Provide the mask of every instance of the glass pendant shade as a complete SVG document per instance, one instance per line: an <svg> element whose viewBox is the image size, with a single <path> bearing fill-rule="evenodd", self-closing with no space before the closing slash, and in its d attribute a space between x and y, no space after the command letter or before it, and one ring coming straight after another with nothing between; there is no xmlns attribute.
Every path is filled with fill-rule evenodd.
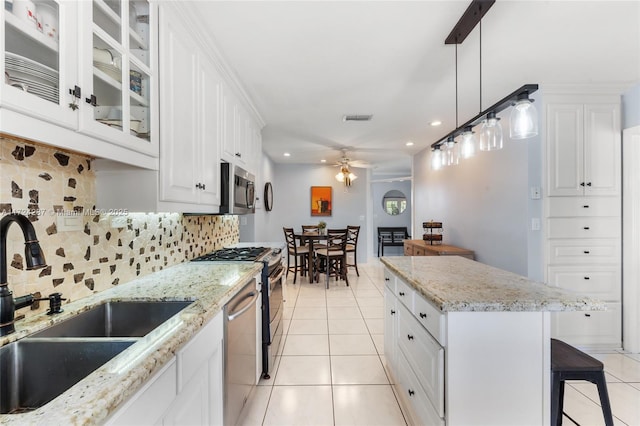
<svg viewBox="0 0 640 426"><path fill-rule="evenodd" d="M472 126L467 126L461 136L462 140L460 143L460 155L463 159L467 159L473 157L476 152L476 139L472 130Z"/></svg>
<svg viewBox="0 0 640 426"><path fill-rule="evenodd" d="M443 158L441 150L437 147L432 151L431 162L431 168L434 170L438 170L443 167L442 166L443 162Z"/></svg>
<svg viewBox="0 0 640 426"><path fill-rule="evenodd" d="M499 119L494 112L489 112L486 119L484 120L480 134L480 151L488 151L503 149L503 137L502 128Z"/></svg>
<svg viewBox="0 0 640 426"><path fill-rule="evenodd" d="M457 145L452 136L450 136L447 140L444 145L446 148L445 152L446 154L446 159L447 165L459 165L459 156L458 143Z"/></svg>
<svg viewBox="0 0 640 426"><path fill-rule="evenodd" d="M538 118L536 108L528 98L528 95L526 94L519 96L517 101L512 109L510 119L510 139L523 139L533 137L538 135Z"/></svg>

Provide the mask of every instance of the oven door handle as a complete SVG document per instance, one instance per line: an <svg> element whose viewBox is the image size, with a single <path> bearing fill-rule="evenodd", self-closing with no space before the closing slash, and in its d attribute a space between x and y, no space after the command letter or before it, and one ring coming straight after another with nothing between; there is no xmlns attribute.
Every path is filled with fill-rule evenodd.
<svg viewBox="0 0 640 426"><path fill-rule="evenodd" d="M277 273L272 277L270 275L269 280L271 282L276 282L282 278L284 274L285 270L283 267L280 267Z"/></svg>
<svg viewBox="0 0 640 426"><path fill-rule="evenodd" d="M252 291L240 300L234 307L234 308L240 305L240 303L247 299L251 298L252 300L244 307L240 310L232 314L228 315L228 321L230 322L234 320L243 314L250 309L256 304L254 302L257 297L257 292Z"/></svg>

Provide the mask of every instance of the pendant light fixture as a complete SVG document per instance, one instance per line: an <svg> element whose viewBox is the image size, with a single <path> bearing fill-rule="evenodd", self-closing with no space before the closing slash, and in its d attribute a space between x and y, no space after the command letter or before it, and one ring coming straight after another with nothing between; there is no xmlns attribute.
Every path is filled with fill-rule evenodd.
<svg viewBox="0 0 640 426"><path fill-rule="evenodd" d="M431 168L434 170L438 170L442 168L442 164L443 160L442 153L440 146L437 146L432 148L431 160Z"/></svg>
<svg viewBox="0 0 640 426"><path fill-rule="evenodd" d="M482 124L480 135L480 150L487 151L501 149L503 145L503 134L498 113L508 108L513 107L510 118L510 138L515 139L523 139L538 135L538 121L537 112L529 96L540 88L535 84L526 84L516 90L463 124L458 126L457 111L457 45L462 43L476 25L480 24L480 109L482 109L482 61L481 20L496 0L473 0L456 25L445 40L445 44L454 44L456 49L456 128L430 146L435 154L435 148L447 144L450 138L462 137L458 144L460 158L469 158L475 154L476 144L473 127Z"/></svg>
<svg viewBox="0 0 640 426"><path fill-rule="evenodd" d="M534 102L528 98L528 93L523 93L518 96L511 112L510 121L510 135L511 139L523 139L533 137L538 134L538 118L536 109L532 102Z"/></svg>
<svg viewBox="0 0 640 426"><path fill-rule="evenodd" d="M496 116L495 112L492 111L487 114L487 118L483 122L482 129L480 135L480 151L488 151L503 149L503 139L502 128L499 121L501 119Z"/></svg>

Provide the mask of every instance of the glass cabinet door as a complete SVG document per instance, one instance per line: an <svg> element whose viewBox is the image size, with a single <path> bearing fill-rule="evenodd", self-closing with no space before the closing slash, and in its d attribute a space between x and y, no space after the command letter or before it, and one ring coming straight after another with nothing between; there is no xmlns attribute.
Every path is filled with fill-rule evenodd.
<svg viewBox="0 0 640 426"><path fill-rule="evenodd" d="M141 152L157 155L157 144L152 144L151 117L152 84L154 84L150 51L151 38L150 23L150 5L148 0L92 0L91 17L91 76L84 102L91 104L90 112L83 115L86 127L82 126L84 130Z"/></svg>
<svg viewBox="0 0 640 426"><path fill-rule="evenodd" d="M2 15L4 38L4 60L1 66L4 82L0 90L3 107L18 110L72 128L77 127L77 101L72 92L77 83L77 29L68 24L77 20L76 8L73 4L51 0L5 0Z"/></svg>

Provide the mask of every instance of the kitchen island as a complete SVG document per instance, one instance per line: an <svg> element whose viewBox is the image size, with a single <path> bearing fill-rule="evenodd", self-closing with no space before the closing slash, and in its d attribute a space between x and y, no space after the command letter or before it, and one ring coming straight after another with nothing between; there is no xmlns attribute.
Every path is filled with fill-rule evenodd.
<svg viewBox="0 0 640 426"><path fill-rule="evenodd" d="M457 256L409 257L381 257L385 267L385 359L403 405L415 424L457 425L547 425L550 419L550 311L604 310L603 303L534 281L521 276Z"/></svg>
<svg viewBox="0 0 640 426"><path fill-rule="evenodd" d="M62 306L65 312L52 316L43 314L16 322L16 333L3 337L0 341L0 346L22 338L77 315L105 302L130 301L195 301L180 313L170 328L154 336L142 338L127 349L89 375L58 397L42 407L26 413L0 415L0 424L63 424L70 425L103 424L154 377L164 372L169 365L175 361L176 353L192 341L204 327L211 326L213 321L218 318L224 306L244 285L261 272L262 263L238 263L186 262ZM155 400L153 412L148 412L147 419L152 423L151 416L169 407L157 405Z"/></svg>

